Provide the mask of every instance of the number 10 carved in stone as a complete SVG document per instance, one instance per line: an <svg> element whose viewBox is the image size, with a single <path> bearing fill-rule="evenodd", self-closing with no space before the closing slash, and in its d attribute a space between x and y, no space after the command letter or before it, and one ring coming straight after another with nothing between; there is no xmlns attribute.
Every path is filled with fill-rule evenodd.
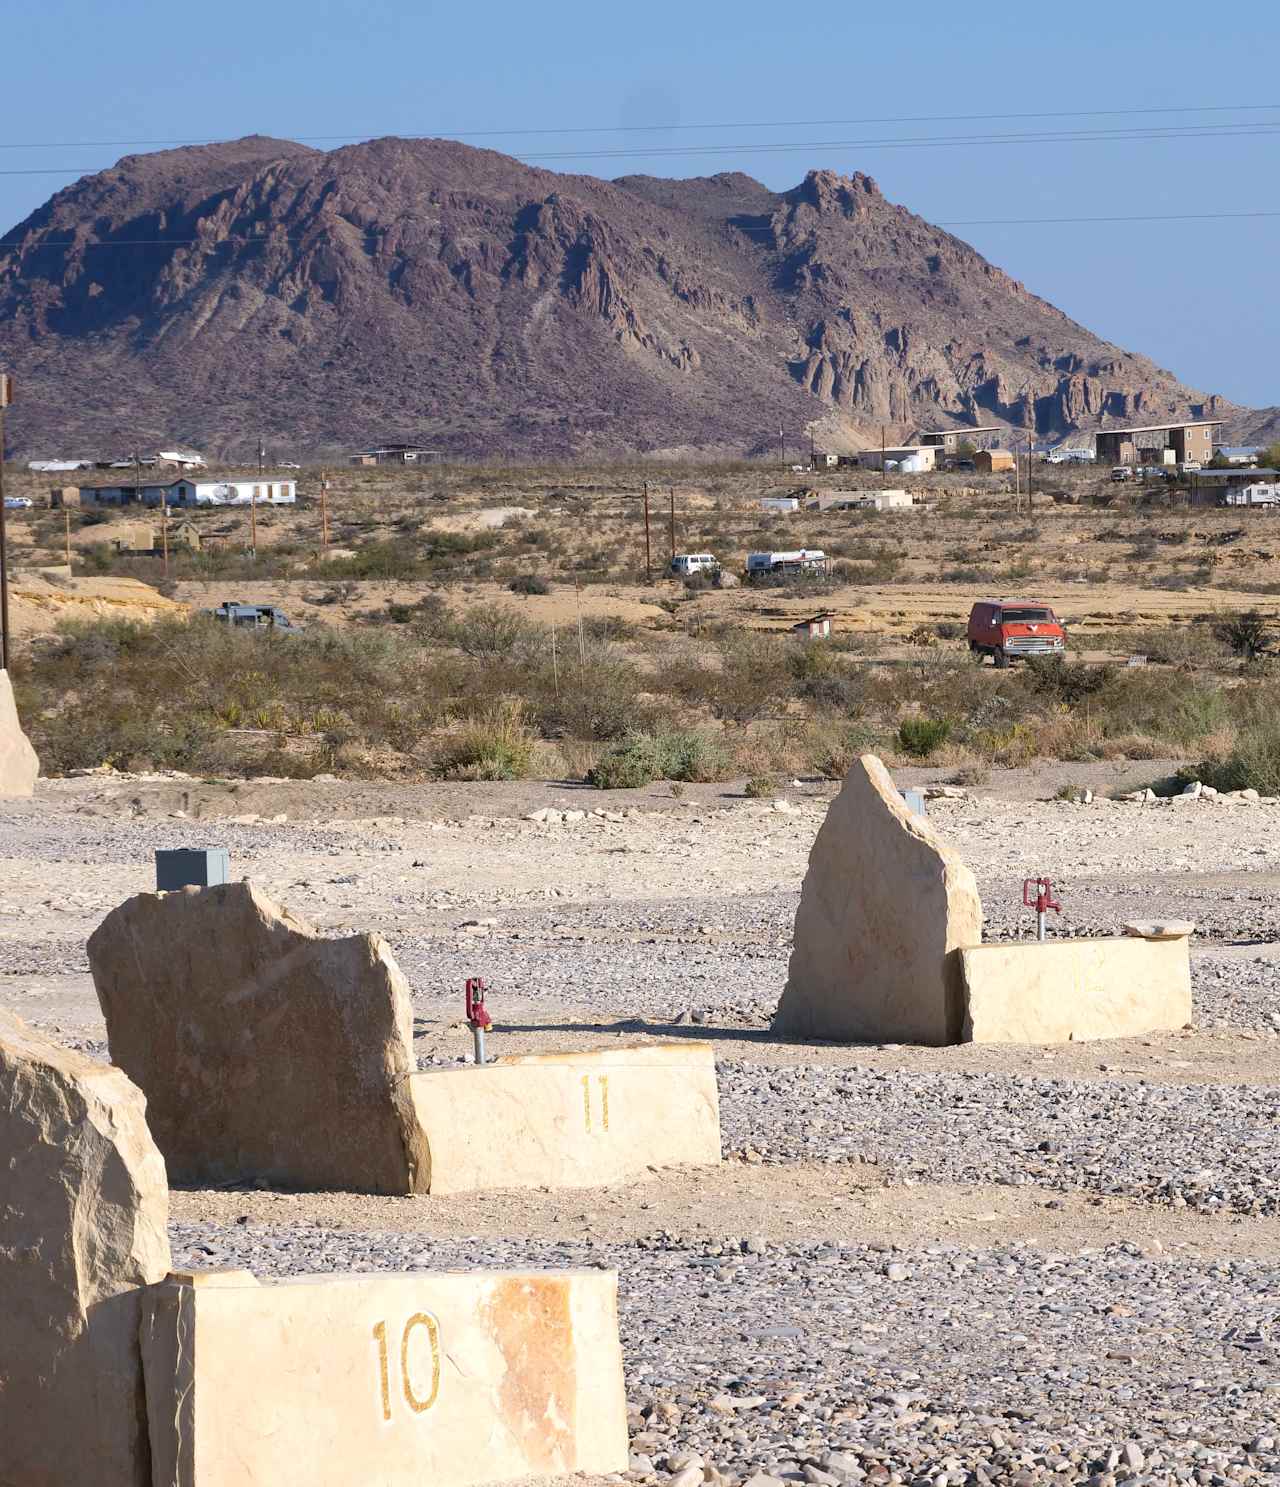
<svg viewBox="0 0 1280 1487"><path fill-rule="evenodd" d="M601 1129L605 1131L609 1130L609 1108L608 1075L601 1075L596 1077L599 1088L600 1120ZM593 1125L591 1089L591 1076L583 1075L581 1080L583 1091L583 1099L585 1130L592 1133Z"/></svg>
<svg viewBox="0 0 1280 1487"><path fill-rule="evenodd" d="M420 1414L430 1409L438 1398L441 1368L438 1325L433 1317L425 1313L416 1313L405 1323L400 1344L400 1368L403 1397L412 1412ZM410 1351L415 1332L418 1327L425 1330L430 1352L430 1384L424 1395L416 1391L410 1367ZM391 1385L386 1323L380 1321L373 1327L373 1335L378 1345L382 1411L384 1422L392 1419Z"/></svg>

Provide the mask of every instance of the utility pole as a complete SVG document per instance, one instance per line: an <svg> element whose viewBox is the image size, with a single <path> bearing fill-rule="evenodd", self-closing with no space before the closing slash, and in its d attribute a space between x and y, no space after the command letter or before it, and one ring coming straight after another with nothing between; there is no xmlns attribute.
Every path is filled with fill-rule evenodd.
<svg viewBox="0 0 1280 1487"><path fill-rule="evenodd" d="M168 505L166 494L162 489L161 496L161 518L162 540L163 575L167 579L169 575L168 513Z"/></svg>
<svg viewBox="0 0 1280 1487"><path fill-rule="evenodd" d="M1033 505L1032 500L1032 461L1034 442L1034 434L1028 433L1026 485L1027 509L1028 515L1032 514Z"/></svg>
<svg viewBox="0 0 1280 1487"><path fill-rule="evenodd" d="M643 486L643 507L645 542L646 583L651 585L653 581L652 568L649 491L649 484L646 479Z"/></svg>
<svg viewBox="0 0 1280 1487"><path fill-rule="evenodd" d="M252 486L251 503L251 557L256 560L257 552L257 532L256 511L258 486L255 482Z"/></svg>
<svg viewBox="0 0 1280 1487"><path fill-rule="evenodd" d="M8 670L10 659L10 627L7 562L6 531L3 484L3 473L5 446L4 411L13 402L14 386L13 378L6 373L0 373L0 669Z"/></svg>
<svg viewBox="0 0 1280 1487"><path fill-rule="evenodd" d="M322 528L322 547L327 550L329 543L328 508L327 497L329 484L327 472L322 472L320 480Z"/></svg>
<svg viewBox="0 0 1280 1487"><path fill-rule="evenodd" d="M675 489L674 484L670 489L670 555L673 563L676 556L675 497Z"/></svg>
<svg viewBox="0 0 1280 1487"><path fill-rule="evenodd" d="M811 427L810 432L811 458L810 462L812 470L816 469L816 454L815 437Z"/></svg>
<svg viewBox="0 0 1280 1487"><path fill-rule="evenodd" d="M882 486L885 485L887 477L886 472L886 464L885 427L882 423L880 427L881 441L881 464Z"/></svg>
<svg viewBox="0 0 1280 1487"><path fill-rule="evenodd" d="M1015 481L1015 514L1021 514L1021 467L1015 439L1011 440L1013 449Z"/></svg>
<svg viewBox="0 0 1280 1487"><path fill-rule="evenodd" d="M70 569L72 560L71 556L70 533L70 523L69 510L64 507L64 543L66 566Z"/></svg>
<svg viewBox="0 0 1280 1487"><path fill-rule="evenodd" d="M260 435L258 443L258 474L261 479L264 472L265 452L263 441Z"/></svg>
<svg viewBox="0 0 1280 1487"><path fill-rule="evenodd" d="M780 451L782 467L785 471L786 466L785 443L785 439L784 428L780 422L779 434L780 446Z"/></svg>
<svg viewBox="0 0 1280 1487"><path fill-rule="evenodd" d="M136 447L133 456L133 461L135 480L134 502L138 504L141 504L140 457Z"/></svg>

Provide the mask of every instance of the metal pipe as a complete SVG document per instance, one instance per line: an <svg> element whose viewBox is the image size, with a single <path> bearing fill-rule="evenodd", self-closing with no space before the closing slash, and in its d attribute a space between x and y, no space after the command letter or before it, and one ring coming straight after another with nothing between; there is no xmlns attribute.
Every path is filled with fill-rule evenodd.
<svg viewBox="0 0 1280 1487"><path fill-rule="evenodd" d="M485 1029L479 1025L473 1025L474 1047L474 1060L477 1065L482 1065L486 1063L485 1037Z"/></svg>

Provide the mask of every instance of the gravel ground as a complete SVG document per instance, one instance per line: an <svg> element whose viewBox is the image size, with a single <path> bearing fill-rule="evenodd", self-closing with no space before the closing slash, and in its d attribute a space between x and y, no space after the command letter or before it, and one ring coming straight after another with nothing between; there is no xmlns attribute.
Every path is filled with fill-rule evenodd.
<svg viewBox="0 0 1280 1487"><path fill-rule="evenodd" d="M539 805L581 809L594 799L556 786L472 787L220 786L169 780L85 779L43 785L35 803L0 804L0 1001L67 1043L107 1056L83 942L110 907L151 885L155 847L228 845L235 866L329 934L380 928L410 976L421 1060L455 1060L468 1044L458 1022L461 979L485 975L506 1049L583 1047L620 1037L709 1036L718 1048L725 1150L740 1156L713 1182L682 1175L598 1194L497 1194L487 1223L431 1235L432 1200L397 1200L395 1229L381 1200L334 1194L328 1220L279 1193L176 1193L175 1261L200 1265L250 1264L259 1273L484 1265L608 1265L619 1269L636 1480L722 1487L761 1475L834 1487L863 1482L945 1486L1280 1481L1280 1361L1270 1338L1280 1319L1280 811L1274 806L1059 804L1012 795L931 805L933 819L976 870L992 940L1029 933L1020 879L1047 871L1065 907L1052 933L1113 933L1131 916L1194 918L1194 1031L1057 1049L913 1049L772 1043L766 1030L785 972L799 883L829 790L792 790L793 808L733 800L711 787L688 800L610 798L612 812L642 805L645 814L543 826L520 818ZM836 1225L852 1209L887 1227Z"/></svg>
<svg viewBox="0 0 1280 1487"><path fill-rule="evenodd" d="M768 1162L852 1161L875 1164L896 1181L1034 1184L1057 1190L1078 1189L1212 1211L1223 1209L1270 1216L1280 1213L1280 1086L1155 1085L1137 1082L1018 1078L993 1074L971 1075L720 1063L722 1137L727 1151L754 1154Z"/></svg>
<svg viewBox="0 0 1280 1487"><path fill-rule="evenodd" d="M956 1483L1115 1480L1220 1482L1280 1474L1275 1421L1280 1409L1280 1348L1271 1341L1280 1318L1280 1267L1265 1261L1204 1262L1142 1255L1133 1245L1067 1255L1020 1247L975 1251L952 1246L906 1249L765 1243L746 1235L688 1249L657 1235L630 1245L486 1240L423 1243L421 1236L381 1232L282 1232L250 1226L174 1225L175 1254L180 1264L249 1266L258 1274L487 1266L609 1266L619 1270L621 1326L632 1424L633 1476L675 1473L695 1454L729 1483L763 1472L786 1480Z"/></svg>

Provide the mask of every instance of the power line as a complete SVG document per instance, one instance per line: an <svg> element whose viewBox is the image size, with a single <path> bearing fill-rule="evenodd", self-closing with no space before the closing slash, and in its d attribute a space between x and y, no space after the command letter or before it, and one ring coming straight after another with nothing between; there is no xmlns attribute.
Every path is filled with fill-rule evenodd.
<svg viewBox="0 0 1280 1487"><path fill-rule="evenodd" d="M867 151L930 148L959 148L976 149L1017 145L1082 144L1107 144L1200 138L1216 139L1275 136L1280 130L1279 120L1248 125L1233 123L1089 131L1032 132L997 135L968 135L773 142L744 142L655 147L547 152L523 157L528 162L578 160L738 155L743 154L778 154L838 149ZM1 169L0 176L56 175L81 176L102 173L113 166Z"/></svg>
<svg viewBox="0 0 1280 1487"><path fill-rule="evenodd" d="M872 117L854 119L712 123L531 127L479 130L441 130L421 132L356 131L340 134L289 136L293 143L328 142L389 137L405 139L450 139L520 137L580 134L683 132L716 129L760 129L854 127L898 124L1098 117L1118 117L1221 112L1256 112L1280 109L1280 103L1184 106L1025 112ZM222 143L213 139L178 139L0 142L0 149L132 148L188 147Z"/></svg>

